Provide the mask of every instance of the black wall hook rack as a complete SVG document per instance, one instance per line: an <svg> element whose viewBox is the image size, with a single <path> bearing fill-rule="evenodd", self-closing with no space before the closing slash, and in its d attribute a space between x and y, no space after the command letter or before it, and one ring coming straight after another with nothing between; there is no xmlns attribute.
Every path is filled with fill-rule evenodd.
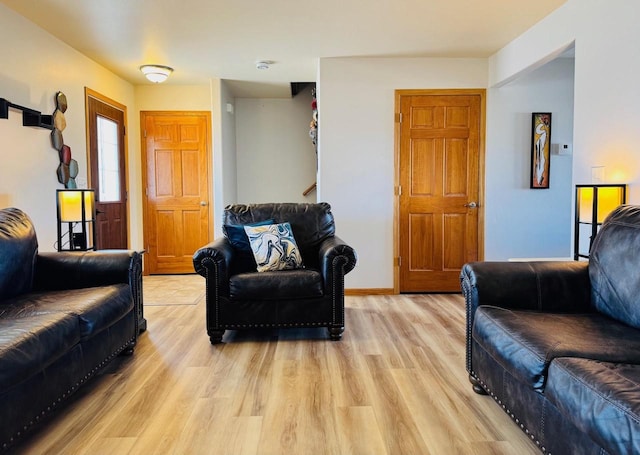
<svg viewBox="0 0 640 455"><path fill-rule="evenodd" d="M39 111L15 104L3 98L0 98L0 118L4 119L8 119L8 113L10 108L22 111L23 117L23 126L33 126L53 130L54 126L53 117L52 115L44 115Z"/></svg>

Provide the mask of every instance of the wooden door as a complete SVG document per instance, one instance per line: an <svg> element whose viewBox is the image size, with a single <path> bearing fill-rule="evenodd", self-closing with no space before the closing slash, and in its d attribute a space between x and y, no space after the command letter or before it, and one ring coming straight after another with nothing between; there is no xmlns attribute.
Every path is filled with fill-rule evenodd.
<svg viewBox="0 0 640 455"><path fill-rule="evenodd" d="M126 107L86 88L87 135L89 146L89 163L91 187L95 190L96 204L96 249L128 249L127 199L126 176L125 129Z"/></svg>
<svg viewBox="0 0 640 455"><path fill-rule="evenodd" d="M210 114L206 112L141 112L143 142L143 162L146 167L144 183L145 187L144 234L147 252L145 273L156 274L183 273L193 273L192 254L209 241L209 192Z"/></svg>
<svg viewBox="0 0 640 455"><path fill-rule="evenodd" d="M484 120L484 90L452 90L446 91L397 91L396 102L399 122L398 135L398 188L399 284L399 292L460 292L459 274L463 263L480 259L480 183Z"/></svg>

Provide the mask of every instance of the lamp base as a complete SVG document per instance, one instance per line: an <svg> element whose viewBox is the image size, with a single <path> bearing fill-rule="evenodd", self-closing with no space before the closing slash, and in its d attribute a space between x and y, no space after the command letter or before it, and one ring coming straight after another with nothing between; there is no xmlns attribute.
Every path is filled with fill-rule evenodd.
<svg viewBox="0 0 640 455"><path fill-rule="evenodd" d="M87 241L86 237L87 236L82 233L73 233L72 235L71 248L74 250L87 250Z"/></svg>

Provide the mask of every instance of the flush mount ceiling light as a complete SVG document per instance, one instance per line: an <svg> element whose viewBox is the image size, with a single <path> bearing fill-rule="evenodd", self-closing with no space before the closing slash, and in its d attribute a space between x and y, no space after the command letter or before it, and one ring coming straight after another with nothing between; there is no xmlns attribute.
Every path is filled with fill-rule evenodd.
<svg viewBox="0 0 640 455"><path fill-rule="evenodd" d="M144 65L140 67L141 71L145 76L148 80L154 83L161 83L165 81L173 71L173 68L167 66L159 65Z"/></svg>

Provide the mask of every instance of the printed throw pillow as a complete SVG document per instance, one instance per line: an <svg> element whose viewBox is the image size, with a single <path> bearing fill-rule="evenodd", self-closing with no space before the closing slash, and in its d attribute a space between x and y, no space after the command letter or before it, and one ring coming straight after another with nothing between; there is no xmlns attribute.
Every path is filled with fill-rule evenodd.
<svg viewBox="0 0 640 455"><path fill-rule="evenodd" d="M289 222L268 225L262 226L244 226L257 266L257 272L283 270L303 268L302 258L298 248Z"/></svg>

